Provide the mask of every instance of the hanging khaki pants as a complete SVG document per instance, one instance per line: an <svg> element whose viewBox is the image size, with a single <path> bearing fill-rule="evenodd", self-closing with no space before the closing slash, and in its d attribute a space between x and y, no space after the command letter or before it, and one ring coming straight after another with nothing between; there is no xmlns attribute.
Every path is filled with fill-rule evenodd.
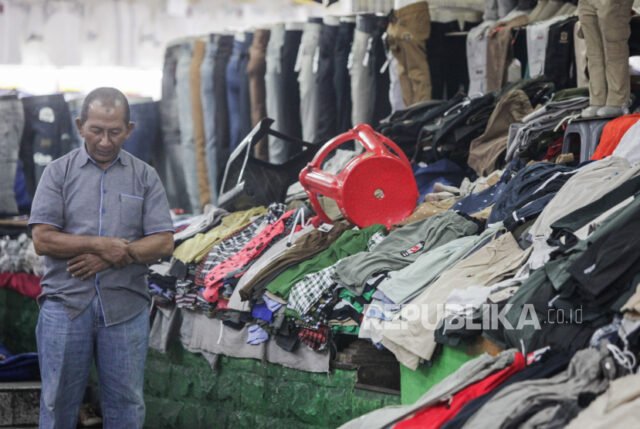
<svg viewBox="0 0 640 429"><path fill-rule="evenodd" d="M198 198L202 208L210 202L210 192L205 152L205 142L204 119L201 94L201 79L200 68L204 59L206 47L206 43L202 40L195 40L193 43L193 55L189 70L190 76L190 96L193 125L193 130L196 160L195 166L196 170L199 193Z"/></svg>
<svg viewBox="0 0 640 429"><path fill-rule="evenodd" d="M629 54L628 41L630 34L630 22L633 0L580 0L578 7L578 13L582 31L586 43L589 78L590 104L594 106L601 106L605 105L619 107L623 106L628 102L630 94L630 81L628 61Z"/></svg>
<svg viewBox="0 0 640 429"><path fill-rule="evenodd" d="M420 2L402 8L394 12L387 30L390 50L398 62L397 69L404 102L407 107L416 103L431 99L431 78L426 49L426 44L430 34L430 18L428 2Z"/></svg>

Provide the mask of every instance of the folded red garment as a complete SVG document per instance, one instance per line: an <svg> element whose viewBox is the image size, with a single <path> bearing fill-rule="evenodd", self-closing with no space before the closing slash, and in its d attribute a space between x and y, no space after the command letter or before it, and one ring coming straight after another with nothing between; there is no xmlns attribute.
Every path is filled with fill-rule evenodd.
<svg viewBox="0 0 640 429"><path fill-rule="evenodd" d="M24 273L0 273L0 288L9 288L23 295L33 299L37 298L41 294L40 277L32 274Z"/></svg>
<svg viewBox="0 0 640 429"><path fill-rule="evenodd" d="M525 358L521 353L517 353L513 363L509 366L490 375L484 379L468 386L464 389L456 393L447 401L443 401L418 411L415 415L396 424L392 429L435 429L439 428L452 418L469 402L493 390L512 375L525 368Z"/></svg>

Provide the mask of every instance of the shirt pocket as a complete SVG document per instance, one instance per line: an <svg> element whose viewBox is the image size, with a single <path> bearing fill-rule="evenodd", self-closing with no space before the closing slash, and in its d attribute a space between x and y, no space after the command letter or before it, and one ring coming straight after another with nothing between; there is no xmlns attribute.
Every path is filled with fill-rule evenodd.
<svg viewBox="0 0 640 429"><path fill-rule="evenodd" d="M143 235L143 225L142 218L144 198L143 197L124 193L119 193L120 215L120 230L124 238L131 240L139 238Z"/></svg>

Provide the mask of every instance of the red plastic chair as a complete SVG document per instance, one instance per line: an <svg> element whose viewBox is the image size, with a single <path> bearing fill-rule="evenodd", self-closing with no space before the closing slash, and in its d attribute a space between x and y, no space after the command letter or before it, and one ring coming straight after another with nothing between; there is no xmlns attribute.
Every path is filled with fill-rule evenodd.
<svg viewBox="0 0 640 429"><path fill-rule="evenodd" d="M375 224L384 224L387 228L409 216L415 209L419 193L409 160L395 143L375 131L368 124L359 124L351 130L336 137L324 145L312 160L300 173L299 179L309 196L311 204L320 219L327 223L331 222L319 202L318 194L335 200L345 219L360 227L366 227ZM335 175L325 172L320 168L329 154L343 144L351 141L357 141L364 147L365 151L349 161L342 171Z"/></svg>

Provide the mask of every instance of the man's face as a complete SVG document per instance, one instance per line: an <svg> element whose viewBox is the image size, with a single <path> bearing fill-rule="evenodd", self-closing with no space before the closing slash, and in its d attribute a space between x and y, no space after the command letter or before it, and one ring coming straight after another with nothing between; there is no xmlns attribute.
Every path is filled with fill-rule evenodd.
<svg viewBox="0 0 640 429"><path fill-rule="evenodd" d="M89 105L86 122L81 123L80 119L75 120L80 133L86 144L86 150L93 160L102 165L108 165L117 157L122 146L133 130L134 123L125 123L125 107L120 104L104 104L99 99L94 101Z"/></svg>

